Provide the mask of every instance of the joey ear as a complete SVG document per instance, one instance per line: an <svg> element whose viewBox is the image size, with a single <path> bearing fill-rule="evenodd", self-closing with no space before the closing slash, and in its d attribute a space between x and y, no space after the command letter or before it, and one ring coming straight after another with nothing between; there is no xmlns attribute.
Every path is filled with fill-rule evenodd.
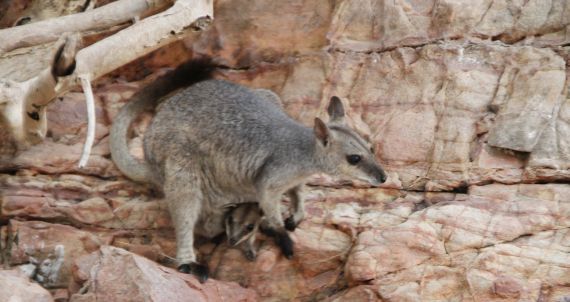
<svg viewBox="0 0 570 302"><path fill-rule="evenodd" d="M327 111L329 115L331 121L341 121L343 120L345 116L345 112L341 100L336 96L332 96L334 97L331 97Z"/></svg>
<svg viewBox="0 0 570 302"><path fill-rule="evenodd" d="M314 131L316 138L325 146L327 146L329 140L330 134L330 132L327 126L319 117L315 118Z"/></svg>

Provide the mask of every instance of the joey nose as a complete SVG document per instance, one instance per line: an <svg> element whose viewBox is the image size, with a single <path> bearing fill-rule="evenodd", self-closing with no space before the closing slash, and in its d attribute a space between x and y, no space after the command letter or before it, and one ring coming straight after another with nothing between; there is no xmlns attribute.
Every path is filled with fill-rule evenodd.
<svg viewBox="0 0 570 302"><path fill-rule="evenodd" d="M380 168L377 173L376 177L379 184L385 183L387 179L386 173Z"/></svg>

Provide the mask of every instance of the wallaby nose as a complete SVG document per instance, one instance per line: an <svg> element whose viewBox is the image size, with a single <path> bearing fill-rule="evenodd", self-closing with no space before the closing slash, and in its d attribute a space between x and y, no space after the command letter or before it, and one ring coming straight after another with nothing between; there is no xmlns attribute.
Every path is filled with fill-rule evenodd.
<svg viewBox="0 0 570 302"><path fill-rule="evenodd" d="M385 183L387 179L386 173L380 168L378 172L377 178L379 182L380 183Z"/></svg>
<svg viewBox="0 0 570 302"><path fill-rule="evenodd" d="M230 245L235 245L237 242L237 240L233 238L230 238L229 241Z"/></svg>

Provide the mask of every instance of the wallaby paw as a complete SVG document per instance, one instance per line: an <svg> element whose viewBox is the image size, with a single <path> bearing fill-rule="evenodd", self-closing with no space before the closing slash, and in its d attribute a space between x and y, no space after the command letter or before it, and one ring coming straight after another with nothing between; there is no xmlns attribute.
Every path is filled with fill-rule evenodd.
<svg viewBox="0 0 570 302"><path fill-rule="evenodd" d="M256 257L256 253L255 252L251 250L246 250L248 251L244 251L244 254L247 260L252 261L252 262L255 261Z"/></svg>
<svg viewBox="0 0 570 302"><path fill-rule="evenodd" d="M201 283L204 283L208 278L209 273L208 272L208 268L207 266L192 262L192 263L187 264L183 264L178 267L178 271L182 273L191 274L195 275Z"/></svg>
<svg viewBox="0 0 570 302"><path fill-rule="evenodd" d="M284 221L285 227L288 231L294 231L296 229L297 225L294 220L293 216L290 216Z"/></svg>
<svg viewBox="0 0 570 302"><path fill-rule="evenodd" d="M282 227L279 231L270 227L265 227L262 225L260 229L262 233L266 235L274 238L275 242L280 248L284 256L289 259L292 259L293 255L293 248L294 244L286 230Z"/></svg>
<svg viewBox="0 0 570 302"><path fill-rule="evenodd" d="M288 259L292 259L294 254L293 247L294 247L294 243L293 242L287 233L286 232L284 233L279 233L275 236L275 240L277 244L280 248L284 256Z"/></svg>

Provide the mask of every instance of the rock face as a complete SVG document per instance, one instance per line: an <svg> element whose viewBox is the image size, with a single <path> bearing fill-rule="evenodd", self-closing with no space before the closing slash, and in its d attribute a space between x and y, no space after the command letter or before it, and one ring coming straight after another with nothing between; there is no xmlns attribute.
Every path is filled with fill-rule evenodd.
<svg viewBox="0 0 570 302"><path fill-rule="evenodd" d="M24 287L37 296L14 299L91 301L124 299L162 301L194 300L231 301L570 301L570 109L569 84L570 2L563 0L506 1L502 0L387 1L383 0L333 1L271 1L217 0L214 25L197 39L178 42L119 70L96 83L97 127L96 142L87 167L79 169L77 163L85 135L86 121L82 93L71 92L48 106L50 136L42 143L0 164L0 260L11 271L0 271L0 290ZM259 235L257 260L248 262L240 250L207 242L197 246L214 277L205 284L171 270L175 244L169 216L161 199L148 188L125 179L109 158L108 133L114 117L130 96L165 66L173 66L195 55L212 55L223 68L216 76L251 86L272 89L282 98L286 112L309 127L315 116L326 117L324 108L333 94L342 98L351 125L374 143L376 154L391 178L382 188L370 188L361 183L317 175L305 190L307 218L292 235L296 243L294 260L285 259L271 240ZM142 157L141 140L151 115L144 115L136 126L130 144L133 154ZM12 271L20 270L51 291L51 295L20 275Z"/></svg>
<svg viewBox="0 0 570 302"><path fill-rule="evenodd" d="M75 286L83 286L82 292L72 296L70 301L112 301L116 300L125 301L241 301L256 301L256 295L254 291L242 288L237 284L228 282L212 281L201 284L193 277L186 274L179 273L172 269L159 266L155 263L145 258L114 247L104 246L99 251L77 259L78 263L74 271Z"/></svg>
<svg viewBox="0 0 570 302"><path fill-rule="evenodd" d="M48 291L37 284L30 281L28 277L22 272L15 270L0 270L0 301L4 301L8 302L15 301L27 301L50 302L54 301L53 297Z"/></svg>

